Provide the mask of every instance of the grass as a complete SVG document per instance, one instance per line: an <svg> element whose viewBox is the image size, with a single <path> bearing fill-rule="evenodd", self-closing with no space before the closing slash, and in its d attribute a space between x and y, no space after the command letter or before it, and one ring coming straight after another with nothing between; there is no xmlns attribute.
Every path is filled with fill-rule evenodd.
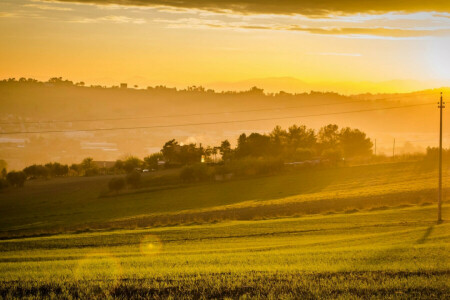
<svg viewBox="0 0 450 300"><path fill-rule="evenodd" d="M247 220L320 213L371 209L384 206L393 207L404 204L417 204L430 201L435 198L436 186L436 172L425 169L419 163L403 162L404 163L385 164L290 172L275 176L269 176L230 181L175 186L171 188L155 186L152 190L140 190L104 197L109 176L82 178L68 178L28 182L24 189L2 192L0 202L0 237L6 237L96 229L119 228L130 228L179 224L213 222L227 220ZM445 174L445 182L450 182L449 177Z"/></svg>
<svg viewBox="0 0 450 300"><path fill-rule="evenodd" d="M430 206L415 206L403 208L373 211L254 221L233 221L211 224L128 230L105 231L7 240L0 241L0 297L109 298L278 298L295 299L340 298L344 299L371 298L413 298L442 299L450 297L449 271L450 263L450 223L435 225L436 209Z"/></svg>
<svg viewBox="0 0 450 300"><path fill-rule="evenodd" d="M110 298L158 299L263 298L292 299L366 299L370 298L411 299L450 299L450 222L436 223L436 208L433 204L436 194L436 172L425 168L420 163L398 163L288 172L274 176L259 177L216 183L201 183L189 185L148 187L154 176L164 176L168 174L150 174L145 178L147 189L127 191L121 194L104 196L109 177L71 178L29 182L25 188L3 192L0 201L0 299L29 298L99 299ZM448 216L450 206L444 205L443 216ZM444 182L448 184L450 178L445 173Z"/></svg>

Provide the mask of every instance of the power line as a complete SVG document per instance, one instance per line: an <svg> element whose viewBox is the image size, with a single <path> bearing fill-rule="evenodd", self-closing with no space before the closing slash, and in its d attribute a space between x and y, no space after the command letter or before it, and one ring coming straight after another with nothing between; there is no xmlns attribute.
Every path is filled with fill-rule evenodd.
<svg viewBox="0 0 450 300"><path fill-rule="evenodd" d="M408 105L388 107L383 108L365 109L348 111L329 113L312 114L306 115L301 115L282 117L259 118L253 119L234 120L210 122L188 123L165 125L140 126L132 127L116 127L106 128L88 129L66 130L58 130L36 131L31 131L1 132L0 135L13 134L28 134L51 133L67 133L84 132L107 131L121 130L144 129L162 128L181 127L189 126L212 125L221 124L240 123L260 121L280 120L289 119L300 118L313 117L335 115L356 113L387 110L403 108L423 106L433 104L433 103L427 103Z"/></svg>
<svg viewBox="0 0 450 300"><path fill-rule="evenodd" d="M337 102L329 103L315 104L307 105L284 107L279 107L258 109L240 110L231 111L215 112L184 114L159 115L155 115L136 117L137 116L129 117L108 118L84 119L62 120L27 121L7 122L0 122L0 125L7 125L30 124L44 124L67 123L92 122L111 121L130 120L134 120L154 118L162 118L185 117L194 116L209 115L228 114L235 113L256 112L265 111L282 110L324 106L337 105L350 104L355 103L376 101L387 100L410 97L410 95L400 95L402 96L391 97L372 99L362 99L351 101L336 103ZM427 95L432 93L422 94L423 95Z"/></svg>
<svg viewBox="0 0 450 300"><path fill-rule="evenodd" d="M292 109L310 107L326 106L330 105L343 104L362 102L368 100L362 99L364 100L351 101L347 102L335 103L331 103L317 104L297 106L285 107L266 108L262 109L238 110L234 111L212 112L201 113L185 114L159 115L144 116L138 117L120 117L118 118L90 119L60 120L50 121L52 120L42 121L35 121L13 122L0 122L0 125L26 124L40 124L63 123L88 122L106 121L129 120L138 119L159 118L182 117L205 115L227 114L232 113L254 112L263 111L268 111L284 109Z"/></svg>

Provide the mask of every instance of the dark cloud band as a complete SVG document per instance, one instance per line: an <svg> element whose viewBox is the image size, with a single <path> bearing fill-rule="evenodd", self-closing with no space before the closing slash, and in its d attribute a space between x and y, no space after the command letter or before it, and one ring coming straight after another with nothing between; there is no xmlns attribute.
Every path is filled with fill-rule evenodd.
<svg viewBox="0 0 450 300"><path fill-rule="evenodd" d="M350 14L363 13L376 14L390 12L402 12L406 13L423 12L450 12L450 1L446 0L411 0L407 1L403 0L361 0L363 1L345 0L336 1L332 0L305 0L301 1L289 0L280 0L276 1L272 0L55 0L61 2L66 2L105 5L115 5L155 7L162 6L183 9L198 9L216 12L232 12L246 14L280 14L287 15L298 14L312 16L321 16L333 14Z"/></svg>

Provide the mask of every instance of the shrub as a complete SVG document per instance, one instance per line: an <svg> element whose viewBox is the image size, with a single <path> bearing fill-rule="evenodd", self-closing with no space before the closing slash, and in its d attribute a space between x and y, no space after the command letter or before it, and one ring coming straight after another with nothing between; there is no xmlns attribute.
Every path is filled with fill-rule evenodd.
<svg viewBox="0 0 450 300"><path fill-rule="evenodd" d="M158 169L158 161L163 160L164 160L163 154L160 152L156 153L154 153L144 158L145 166L150 169Z"/></svg>
<svg viewBox="0 0 450 300"><path fill-rule="evenodd" d="M141 173L137 171L132 171L131 173L127 174L126 179L127 184L128 184L136 188L137 187L139 186L141 178Z"/></svg>
<svg viewBox="0 0 450 300"><path fill-rule="evenodd" d="M203 181L209 179L211 174L207 165L203 163L197 163L199 164L195 164L192 166L194 173L194 178L199 181Z"/></svg>
<svg viewBox="0 0 450 300"><path fill-rule="evenodd" d="M191 182L195 180L195 176L194 174L195 172L193 167L191 166L187 166L183 167L180 173L180 179L184 182Z"/></svg>
<svg viewBox="0 0 450 300"><path fill-rule="evenodd" d="M293 155L293 159L297 161L303 161L312 159L314 156L314 152L312 149L304 148L299 148L297 149L296 149Z"/></svg>
<svg viewBox="0 0 450 300"><path fill-rule="evenodd" d="M25 182L27 177L25 173L21 171L17 172L13 171L7 174L6 178L8 182L11 186L21 187L23 186Z"/></svg>
<svg viewBox="0 0 450 300"><path fill-rule="evenodd" d="M118 192L124 188L126 184L124 178L113 178L109 181L108 186L111 191L113 191Z"/></svg>
<svg viewBox="0 0 450 300"><path fill-rule="evenodd" d="M328 160L332 163L337 163L342 160L342 153L340 150L336 149L327 149L322 153L323 159Z"/></svg>
<svg viewBox="0 0 450 300"><path fill-rule="evenodd" d="M123 163L123 168L127 173L131 173L142 166L142 161L138 158L133 156L129 156Z"/></svg>
<svg viewBox="0 0 450 300"><path fill-rule="evenodd" d="M85 174L83 175L88 176L95 176L99 174L99 170L96 168L89 168L91 169L86 169L85 172Z"/></svg>
<svg viewBox="0 0 450 300"><path fill-rule="evenodd" d="M210 169L206 164L202 163L198 163L198 164L191 165L183 167L183 168L180 173L180 177L182 181L186 182L199 181L203 181L207 180L211 177L212 173Z"/></svg>
<svg viewBox="0 0 450 300"><path fill-rule="evenodd" d="M3 178L0 178L0 190L5 188L9 186L7 185L9 185L7 180Z"/></svg>
<svg viewBox="0 0 450 300"><path fill-rule="evenodd" d="M243 159L235 160L228 162L222 167L217 168L215 174L220 174L226 170L226 172L234 174L238 176L243 176L264 175L277 173L283 169L283 162L281 159L273 158L252 158L248 157Z"/></svg>

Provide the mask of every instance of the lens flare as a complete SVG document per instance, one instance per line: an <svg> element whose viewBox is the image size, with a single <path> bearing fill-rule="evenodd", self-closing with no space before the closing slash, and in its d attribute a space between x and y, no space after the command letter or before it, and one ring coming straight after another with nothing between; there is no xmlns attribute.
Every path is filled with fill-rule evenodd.
<svg viewBox="0 0 450 300"><path fill-rule="evenodd" d="M162 246L163 246L161 241L157 236L151 235L147 235L142 238L140 245L140 250L142 254L149 256L153 256L159 254L162 250Z"/></svg>

